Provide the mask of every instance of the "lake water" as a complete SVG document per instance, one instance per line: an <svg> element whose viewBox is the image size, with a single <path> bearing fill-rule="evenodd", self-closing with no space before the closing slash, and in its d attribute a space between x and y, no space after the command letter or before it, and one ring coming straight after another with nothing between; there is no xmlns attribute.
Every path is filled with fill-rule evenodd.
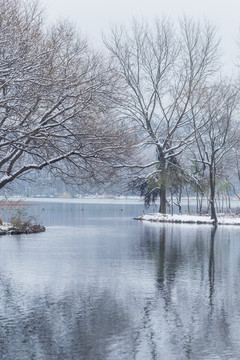
<svg viewBox="0 0 240 360"><path fill-rule="evenodd" d="M132 219L143 212L142 204L112 202L95 204L90 202L37 202L27 210L32 214L36 214L47 228L47 232L33 235L7 236L0 237L0 360L106 360L129 360L240 359L240 227L219 227L215 233L209 225L196 225L160 224L136 221Z"/></svg>

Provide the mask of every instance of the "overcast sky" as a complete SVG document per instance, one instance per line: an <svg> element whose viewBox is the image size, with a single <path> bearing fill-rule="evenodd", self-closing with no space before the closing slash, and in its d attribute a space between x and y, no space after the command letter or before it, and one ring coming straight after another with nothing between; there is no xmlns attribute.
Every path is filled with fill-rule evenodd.
<svg viewBox="0 0 240 360"><path fill-rule="evenodd" d="M223 38L224 49L227 54L228 62L236 55L236 49L235 40L239 32L240 24L240 0L200 0L198 1L190 0L121 0L117 1L113 0L42 0L42 3L46 9L49 21L53 21L58 18L67 18L75 23L79 29L89 37L95 43L101 41L101 32L106 33L112 24L119 23L127 23L133 16L139 18L145 18L149 20L166 15L175 19L184 14L199 19L205 18L210 21L216 24L219 29L219 33Z"/></svg>

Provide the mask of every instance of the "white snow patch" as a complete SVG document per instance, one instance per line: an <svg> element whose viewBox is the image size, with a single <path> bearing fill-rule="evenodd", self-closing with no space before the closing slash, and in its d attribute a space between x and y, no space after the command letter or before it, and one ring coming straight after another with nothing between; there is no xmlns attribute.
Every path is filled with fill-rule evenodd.
<svg viewBox="0 0 240 360"><path fill-rule="evenodd" d="M14 226L12 224L5 222L3 222L1 226L0 224L0 231L8 231Z"/></svg>
<svg viewBox="0 0 240 360"><path fill-rule="evenodd" d="M198 224L213 224L213 220L211 220L210 216L191 215L185 214L187 215L173 215L157 213L153 213L151 214L145 214L138 217L137 220L143 220L155 222L179 223ZM230 215L224 215L222 214L217 217L218 219L218 224L221 225L240 225L240 217L236 215L228 216Z"/></svg>

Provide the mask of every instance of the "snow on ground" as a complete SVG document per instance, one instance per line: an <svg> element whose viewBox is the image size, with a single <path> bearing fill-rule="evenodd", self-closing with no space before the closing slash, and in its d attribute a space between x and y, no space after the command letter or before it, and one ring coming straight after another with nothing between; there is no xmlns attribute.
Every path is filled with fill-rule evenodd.
<svg viewBox="0 0 240 360"><path fill-rule="evenodd" d="M198 224L213 224L213 220L211 220L210 216L191 215L185 214L187 215L173 215L157 213L154 213L150 214L145 214L140 216L135 220L143 220L155 222L179 223L186 223L191 224L189 223ZM221 214L217 217L218 219L218 224L221 225L240 225L240 216L238 216Z"/></svg>
<svg viewBox="0 0 240 360"><path fill-rule="evenodd" d="M9 230L14 226L9 223L5 222L3 222L1 226L0 224L0 230L3 231L7 231Z"/></svg>

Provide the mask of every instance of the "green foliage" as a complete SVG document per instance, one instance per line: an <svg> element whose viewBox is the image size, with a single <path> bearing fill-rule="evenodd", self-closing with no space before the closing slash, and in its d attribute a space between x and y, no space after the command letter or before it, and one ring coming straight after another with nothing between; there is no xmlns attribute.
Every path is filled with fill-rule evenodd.
<svg viewBox="0 0 240 360"><path fill-rule="evenodd" d="M155 203L157 199L161 196L161 191L165 189L171 192L172 195L176 194L181 198L182 189L186 181L186 175L183 169L177 160L175 156L172 156L167 162L165 167L157 166L155 174L150 177L146 179L139 179L134 183L133 187L137 188L140 192L140 195L144 197L145 206L149 206L151 203Z"/></svg>
<svg viewBox="0 0 240 360"><path fill-rule="evenodd" d="M23 224L26 222L26 218L27 214L25 209L20 208L16 210L14 214L12 214L10 221L14 228L21 229Z"/></svg>
<svg viewBox="0 0 240 360"><path fill-rule="evenodd" d="M147 181L143 184L142 185L141 192L141 196L145 196L144 197L145 206L148 207L151 203L155 203L155 202L160 195L160 191L161 181L159 176L157 175L156 175L147 179Z"/></svg>
<svg viewBox="0 0 240 360"><path fill-rule="evenodd" d="M189 186L191 193L196 194L201 194L201 196L206 195L209 189L209 180L207 175L206 177L205 170L206 170L204 166L196 160L192 160L192 162L190 168L190 174L188 180Z"/></svg>
<svg viewBox="0 0 240 360"><path fill-rule="evenodd" d="M172 194L180 192L179 191L179 188L182 188L186 181L186 175L183 169L174 157L173 157L169 163L167 169L167 181L168 185L171 189Z"/></svg>
<svg viewBox="0 0 240 360"><path fill-rule="evenodd" d="M231 185L229 181L225 181L227 182L218 185L218 190L223 194L229 194L231 190Z"/></svg>
<svg viewBox="0 0 240 360"><path fill-rule="evenodd" d="M148 191L152 191L155 188L160 186L160 179L158 179L154 177L150 177L147 181L147 185Z"/></svg>

